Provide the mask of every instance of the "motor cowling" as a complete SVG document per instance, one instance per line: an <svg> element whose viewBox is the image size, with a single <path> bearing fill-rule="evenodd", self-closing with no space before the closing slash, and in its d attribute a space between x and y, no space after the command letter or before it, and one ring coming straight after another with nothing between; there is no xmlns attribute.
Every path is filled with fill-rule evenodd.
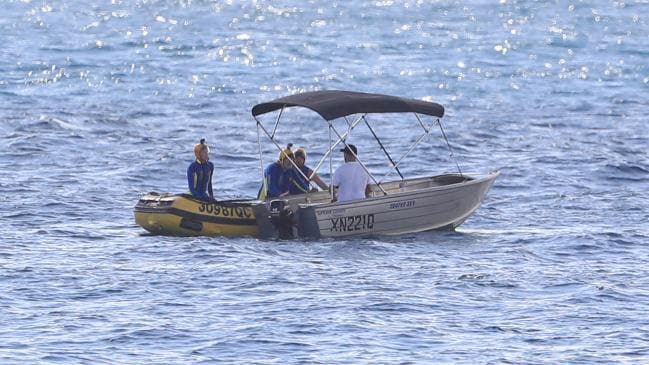
<svg viewBox="0 0 649 365"><path fill-rule="evenodd" d="M290 208L287 201L279 199L270 202L269 219L277 231L279 239L290 239L294 238L294 228L296 223L293 211Z"/></svg>

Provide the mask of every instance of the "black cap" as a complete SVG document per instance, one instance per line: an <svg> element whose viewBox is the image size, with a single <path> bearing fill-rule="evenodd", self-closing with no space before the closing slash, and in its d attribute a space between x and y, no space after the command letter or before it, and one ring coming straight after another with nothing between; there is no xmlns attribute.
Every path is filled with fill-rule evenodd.
<svg viewBox="0 0 649 365"><path fill-rule="evenodd" d="M348 144L346 147L340 150L342 152L349 153L353 152L354 155L357 155L357 150L356 146L352 144Z"/></svg>

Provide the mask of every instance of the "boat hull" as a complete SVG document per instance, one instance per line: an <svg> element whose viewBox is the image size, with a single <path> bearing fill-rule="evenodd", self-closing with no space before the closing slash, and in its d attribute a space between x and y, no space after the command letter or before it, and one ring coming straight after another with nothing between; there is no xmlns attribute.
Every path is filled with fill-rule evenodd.
<svg viewBox="0 0 649 365"><path fill-rule="evenodd" d="M195 199L185 194L176 195L153 193L149 193L142 197L134 207L135 222L152 234L179 236L256 236L258 232L256 219L255 206L260 202L250 201L239 201L235 200L214 202L206 202Z"/></svg>
<svg viewBox="0 0 649 365"><path fill-rule="evenodd" d="M391 192L387 195L347 202L311 205L307 204L300 205L298 235L308 237L342 237L378 234L393 235L440 229L453 229L463 223L480 205L483 199L500 172L487 174L475 174L469 178L460 182L420 188L406 189ZM454 177L459 179L461 175L445 175L446 179Z"/></svg>
<svg viewBox="0 0 649 365"><path fill-rule="evenodd" d="M267 239L300 237L307 238L364 236L369 235L394 235L432 230L445 230L454 229L465 221L479 206L500 172L485 174L448 174L386 183L382 185L383 191L373 184L373 196L362 200L331 203L327 191L293 196L265 202L254 200L237 200L213 202L203 202L185 194L177 195L150 193L141 198L134 209L136 223L154 234L184 236L254 236ZM282 202L280 210L273 209L273 203ZM283 215L281 211L291 213Z"/></svg>

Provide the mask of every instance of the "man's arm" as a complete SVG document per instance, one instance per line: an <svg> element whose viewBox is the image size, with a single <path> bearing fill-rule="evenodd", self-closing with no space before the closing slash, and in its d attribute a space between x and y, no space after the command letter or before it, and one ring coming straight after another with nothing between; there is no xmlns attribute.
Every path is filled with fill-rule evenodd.
<svg viewBox="0 0 649 365"><path fill-rule="evenodd" d="M316 174L313 174L313 176L312 180L323 190L328 190L329 188L326 183L324 183L320 177ZM313 171L308 172L311 174L312 172Z"/></svg>

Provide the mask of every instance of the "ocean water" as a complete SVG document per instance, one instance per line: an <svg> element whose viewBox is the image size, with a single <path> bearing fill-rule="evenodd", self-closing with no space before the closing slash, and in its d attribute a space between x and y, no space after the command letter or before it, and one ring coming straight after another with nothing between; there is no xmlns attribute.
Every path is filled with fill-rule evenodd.
<svg viewBox="0 0 649 365"><path fill-rule="evenodd" d="M152 1L4 0L0 24L0 364L646 364L649 360L649 165L647 119L649 103L649 4L645 1L278 1ZM260 181L257 136L250 110L257 103L298 92L335 89L383 93L436 101L447 107L443 123L462 171L502 171L480 209L455 231L345 240L285 241L211 237L187 238L149 236L134 223L132 209L139 197L147 191L184 192L193 143L204 136L212 146L216 196L221 199L255 196ZM279 128L280 142L308 146L313 162L326 141L322 121L313 113L295 113ZM403 170L409 177L453 170L456 166L438 132L424 143ZM417 138L419 132L396 121L376 130L393 152ZM386 167L374 142L362 133L354 139L374 172ZM266 163L276 154L264 147Z"/></svg>

